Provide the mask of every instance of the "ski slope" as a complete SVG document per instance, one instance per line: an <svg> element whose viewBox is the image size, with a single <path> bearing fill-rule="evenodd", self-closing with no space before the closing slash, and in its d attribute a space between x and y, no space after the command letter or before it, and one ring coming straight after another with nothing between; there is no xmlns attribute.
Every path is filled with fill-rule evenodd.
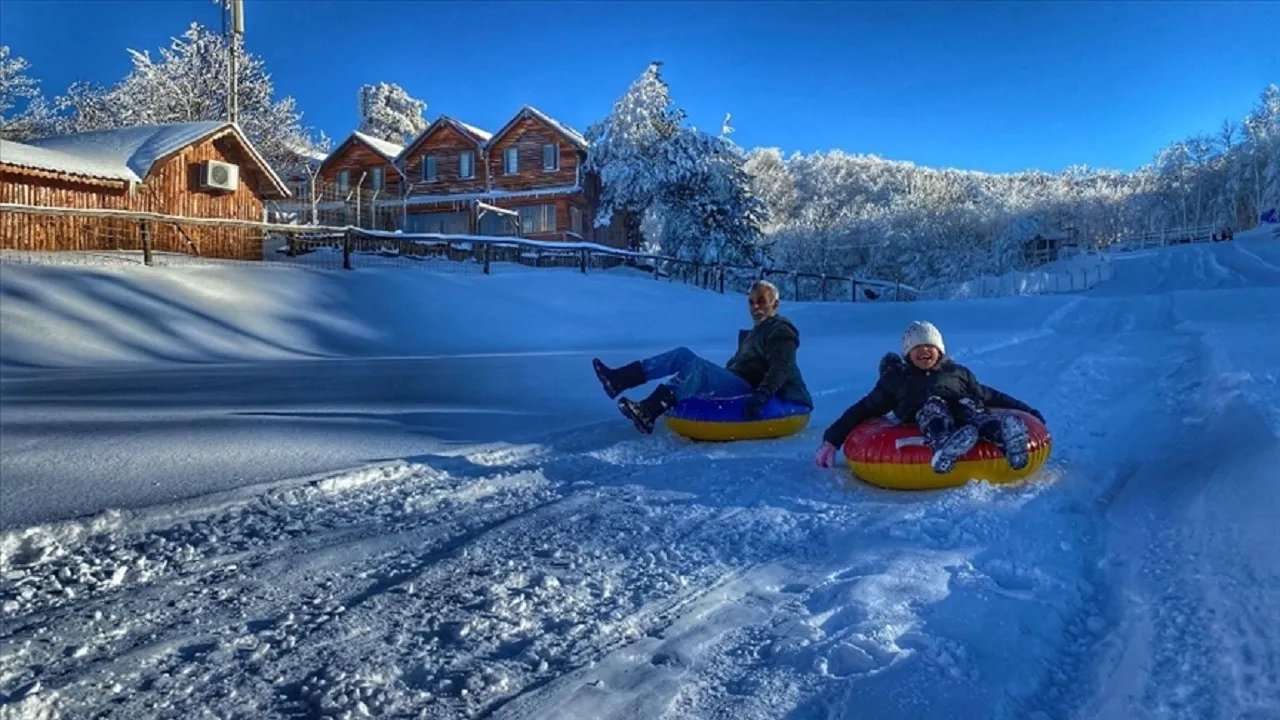
<svg viewBox="0 0 1280 720"><path fill-rule="evenodd" d="M264 268L4 267L0 279L0 461L0 611L0 712L7 718L79 717L772 718L957 717L1052 718L1280 718L1280 547L1276 546L1280 456L1280 241L1242 233L1232 244L1182 246L1115 259L1115 279L1081 295L901 304L783 304L801 332L800 362L818 406L808 430L786 440L716 445L637 435L596 385L587 361L596 352L612 363L679 343L721 360L748 319L744 301L634 276L545 271L480 277L381 270L345 274ZM823 428L872 385L877 359L916 317L939 324L952 354L985 381L1042 409L1056 438L1053 458L1031 484L909 494L879 490L809 464Z"/></svg>

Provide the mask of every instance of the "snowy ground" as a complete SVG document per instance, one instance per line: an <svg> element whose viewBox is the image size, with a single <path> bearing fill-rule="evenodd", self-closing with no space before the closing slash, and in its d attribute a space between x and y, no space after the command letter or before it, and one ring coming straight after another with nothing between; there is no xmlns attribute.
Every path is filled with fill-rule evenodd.
<svg viewBox="0 0 1280 720"><path fill-rule="evenodd" d="M641 438L595 386L586 360L596 351L612 361L678 343L723 360L747 317L743 300L635 277L547 271L484 278L385 269L345 273L273 268L2 267L0 359L0 526L0 717L843 718L1280 718L1280 554L1275 529L1280 518L1280 242L1241 235L1235 243L1176 247L1115 259L1115 279L1086 294L937 303L785 305L802 332L801 363L819 405L811 426L793 439L720 445L690 444L665 432ZM879 490L809 466L822 429L872 384L876 359L917 316L940 324L951 352L986 381L1043 409L1056 438L1051 464L1027 486L906 494Z"/></svg>

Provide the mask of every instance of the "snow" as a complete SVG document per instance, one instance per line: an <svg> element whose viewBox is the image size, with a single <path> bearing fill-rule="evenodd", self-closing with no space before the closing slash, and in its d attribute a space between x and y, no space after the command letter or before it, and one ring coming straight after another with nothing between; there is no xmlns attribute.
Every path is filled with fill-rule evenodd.
<svg viewBox="0 0 1280 720"><path fill-rule="evenodd" d="M480 140L487 143L492 137L493 134L480 128L452 118L450 120L458 125L466 131Z"/></svg>
<svg viewBox="0 0 1280 720"><path fill-rule="evenodd" d="M47 170L90 177L112 179L139 183L142 179L126 166L114 161L91 160L65 152L0 139L0 163L35 169Z"/></svg>
<svg viewBox="0 0 1280 720"><path fill-rule="evenodd" d="M140 182L146 178L157 161L203 138L228 127L233 129L280 192L287 196L288 192L283 183L271 167L249 143L238 127L223 121L201 121L155 125L139 125L114 129L78 133L32 140L24 144L0 141L0 157L6 162L24 166L90 176Z"/></svg>
<svg viewBox="0 0 1280 720"><path fill-rule="evenodd" d="M353 132L353 136L368 145L388 159L388 161L394 161L404 149L404 147L363 133L358 132Z"/></svg>
<svg viewBox="0 0 1280 720"><path fill-rule="evenodd" d="M747 318L742 300L622 272L533 271L483 276L384 268L344 272L243 265L146 268L0 265L0 457L5 467L0 519L0 683L7 718L58 717L793 718L934 717L1053 718L1276 717L1280 712L1280 565L1274 537L1280 510L1280 345L1270 340L1280 320L1280 241L1242 232L1233 243L1172 247L1115 260L1114 278L1085 293L909 303L783 303L801 331L800 363L819 407L801 435L773 441L710 445L636 434L596 385L587 360L596 353L612 364L679 343L722 361ZM808 464L824 427L873 383L877 359L917 317L937 322L952 353L989 383L1042 409L1055 435L1054 458L1030 484L906 494L880 490Z"/></svg>
<svg viewBox="0 0 1280 720"><path fill-rule="evenodd" d="M129 173L132 179L140 180L146 177L157 160L225 127L227 123L220 121L202 121L159 125L145 125L51 137L28 141L29 145L81 158L87 169L112 170L119 174Z"/></svg>

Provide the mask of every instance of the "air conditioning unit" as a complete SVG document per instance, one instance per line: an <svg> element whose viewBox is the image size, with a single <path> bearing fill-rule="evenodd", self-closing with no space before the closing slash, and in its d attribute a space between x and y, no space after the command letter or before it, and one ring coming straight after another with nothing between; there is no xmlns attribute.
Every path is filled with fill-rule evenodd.
<svg viewBox="0 0 1280 720"><path fill-rule="evenodd" d="M238 187L239 177L238 166L228 163L211 160L201 162L199 183L201 189L210 189L228 191L235 191Z"/></svg>

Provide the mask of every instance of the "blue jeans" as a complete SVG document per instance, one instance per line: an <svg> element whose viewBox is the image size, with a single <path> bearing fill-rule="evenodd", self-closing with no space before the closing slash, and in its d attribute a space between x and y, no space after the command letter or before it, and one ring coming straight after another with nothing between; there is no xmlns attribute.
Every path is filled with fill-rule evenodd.
<svg viewBox="0 0 1280 720"><path fill-rule="evenodd" d="M694 352L685 347L680 347L664 353L641 360L647 381L674 376L667 384L674 392L678 401L691 397L731 397L749 394L754 390L746 381L724 367L697 356Z"/></svg>

